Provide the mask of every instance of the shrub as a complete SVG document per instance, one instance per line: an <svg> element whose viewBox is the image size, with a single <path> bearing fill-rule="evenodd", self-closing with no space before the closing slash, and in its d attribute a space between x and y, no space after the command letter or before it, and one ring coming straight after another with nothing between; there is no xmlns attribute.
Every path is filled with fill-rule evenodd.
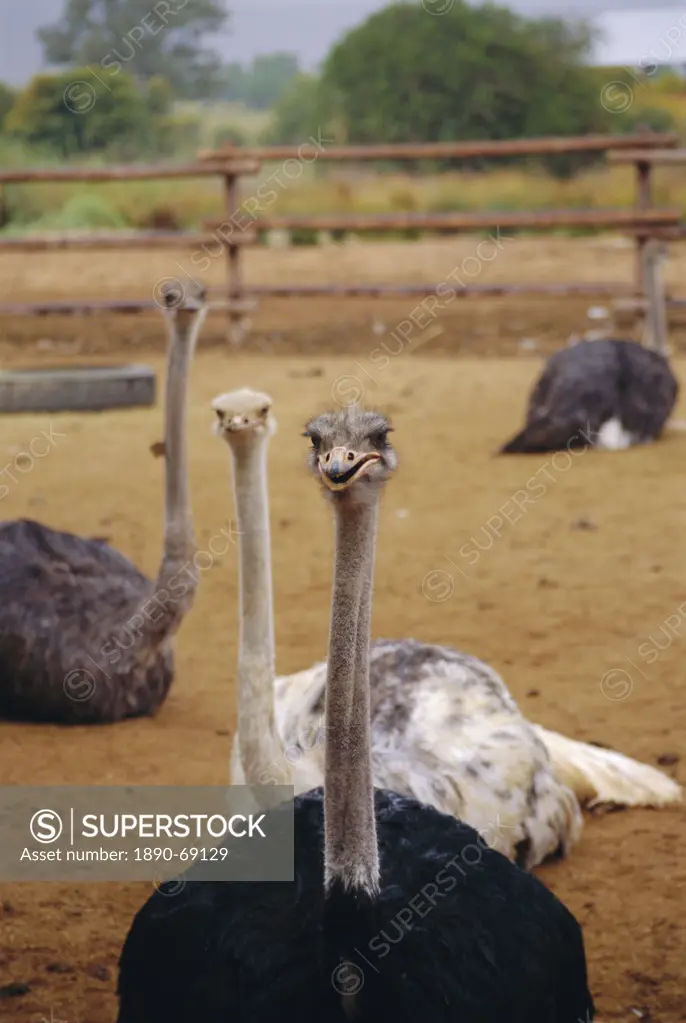
<svg viewBox="0 0 686 1023"><path fill-rule="evenodd" d="M36 75L18 95L16 102L5 118L5 126L8 132L32 145L48 146L65 157L118 147L133 152L144 143L151 124L151 115L147 107L146 98L138 89L133 79L124 73L112 78L107 89L85 68L57 74Z"/></svg>
<svg viewBox="0 0 686 1023"><path fill-rule="evenodd" d="M129 226L123 216L101 196L90 191L73 196L58 212L46 214L33 225L37 229L56 231L93 230L103 230L124 228Z"/></svg>

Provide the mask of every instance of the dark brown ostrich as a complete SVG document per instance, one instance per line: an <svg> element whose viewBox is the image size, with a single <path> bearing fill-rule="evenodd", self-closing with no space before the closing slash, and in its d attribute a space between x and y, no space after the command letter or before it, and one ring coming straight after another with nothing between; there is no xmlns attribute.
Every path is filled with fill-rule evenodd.
<svg viewBox="0 0 686 1023"><path fill-rule="evenodd" d="M67 724L112 723L128 717L154 714L168 693L174 674L172 640L193 601L198 579L192 560L196 551L189 498L186 443L187 382L196 341L206 311L202 290L184 295L177 284L162 291L169 338L165 407L165 516L163 554L156 580L148 580L126 557L101 540L82 538L24 518L0 524L0 718Z"/></svg>

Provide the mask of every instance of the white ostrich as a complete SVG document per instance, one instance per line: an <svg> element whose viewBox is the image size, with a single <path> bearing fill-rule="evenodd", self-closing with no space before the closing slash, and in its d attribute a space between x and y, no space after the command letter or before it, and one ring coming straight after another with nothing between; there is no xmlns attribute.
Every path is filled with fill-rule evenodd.
<svg viewBox="0 0 686 1023"><path fill-rule="evenodd" d="M526 721L497 673L479 659L451 648L406 639L375 641L370 650L373 784L404 794L468 822L517 863L529 869L553 854L565 855L579 837L582 826L580 802L659 806L681 800L681 788L662 772L611 751L574 741ZM268 395L245 389L217 396L211 404L216 414L215 433L229 443L240 544L240 633L237 682L238 726L232 749L231 774L232 784L293 784L297 794L323 784L325 757L322 726L325 708L326 662L286 677L275 676L270 541L266 459L269 439L277 429ZM325 440L332 469L340 453L325 432L330 421L332 432L341 417L334 413L317 419L319 432L309 431L315 453ZM368 435L381 453L387 445L388 424L380 415ZM337 468L343 485L347 478L343 461ZM347 429L354 431L353 411Z"/></svg>

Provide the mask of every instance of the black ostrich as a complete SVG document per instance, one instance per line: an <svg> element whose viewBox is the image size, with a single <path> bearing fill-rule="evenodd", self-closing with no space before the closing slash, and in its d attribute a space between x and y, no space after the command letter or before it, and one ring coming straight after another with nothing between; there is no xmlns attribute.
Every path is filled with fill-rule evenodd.
<svg viewBox="0 0 686 1023"><path fill-rule="evenodd" d="M397 464L387 437L389 424L379 413L349 410L315 417L305 429L313 444L309 462L333 503L336 551L327 676L325 786L295 799L295 881L254 884L188 880L176 896L156 891L135 917L120 958L118 1023L347 1023L417 1023L589 1023L595 1010L588 990L582 932L572 915L543 884L487 845L474 829L415 800L372 787L370 748L369 638L377 507L382 486Z"/></svg>
<svg viewBox="0 0 686 1023"><path fill-rule="evenodd" d="M166 461L164 546L157 580L147 579L129 560L102 540L84 538L24 519L0 523L0 718L64 724L94 724L154 713L167 695L174 674L172 641L193 600L198 581L190 563L195 551L188 487L186 420L188 378L197 336L205 314L204 293L184 296L177 286L164 289L165 314L169 330L164 443L153 450L163 449Z"/></svg>
<svg viewBox="0 0 686 1023"><path fill-rule="evenodd" d="M672 411L678 394L678 383L664 356L634 341L604 339L584 342L556 352L548 361L531 394L524 428L500 449L500 453L540 453L550 451L596 447L608 450L619 450L658 439Z"/></svg>

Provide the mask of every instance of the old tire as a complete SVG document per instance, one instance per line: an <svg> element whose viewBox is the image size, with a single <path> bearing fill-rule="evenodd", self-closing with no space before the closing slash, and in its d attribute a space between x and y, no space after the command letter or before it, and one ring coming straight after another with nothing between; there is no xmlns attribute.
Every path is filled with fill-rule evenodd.
<svg viewBox="0 0 686 1023"><path fill-rule="evenodd" d="M100 367L92 366L80 366L19 370L0 372L0 412L34 412L95 411L107 409L150 406L156 403L156 376L148 366L132 365Z"/></svg>

